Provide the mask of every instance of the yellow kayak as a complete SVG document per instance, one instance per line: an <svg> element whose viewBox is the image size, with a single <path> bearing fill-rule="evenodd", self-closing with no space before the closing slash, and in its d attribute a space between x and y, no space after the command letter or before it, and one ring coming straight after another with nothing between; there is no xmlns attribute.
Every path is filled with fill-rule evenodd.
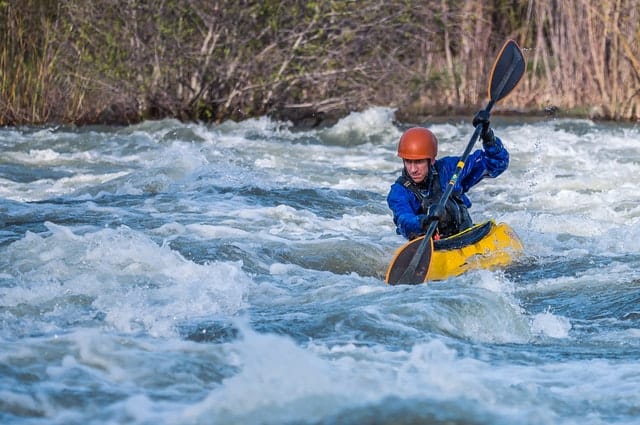
<svg viewBox="0 0 640 425"><path fill-rule="evenodd" d="M472 226L472 227L462 232L444 239L434 241L430 264L425 281L434 280L441 280L460 275L470 270L477 269L494 269L509 266L524 250L522 243L511 227L504 223L497 224L492 220ZM391 267L399 256L407 248L409 252L420 244L424 237L424 235L409 242L398 249L387 272L386 281L389 282Z"/></svg>

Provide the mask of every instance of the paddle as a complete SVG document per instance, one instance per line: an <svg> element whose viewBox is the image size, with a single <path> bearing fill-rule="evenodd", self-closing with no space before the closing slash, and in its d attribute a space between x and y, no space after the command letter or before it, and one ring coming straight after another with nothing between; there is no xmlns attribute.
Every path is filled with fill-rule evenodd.
<svg viewBox="0 0 640 425"><path fill-rule="evenodd" d="M433 242L432 238L437 226L437 221L432 221L417 248L415 243L408 243L404 250L396 255L387 272L387 284L416 284L426 281L428 271L433 250ZM516 42L512 40L508 40L501 49L491 71L488 93L490 100L485 109L488 114L495 104L510 93L519 82L525 70L525 64L523 54ZM465 150L460 159L443 195L438 203L443 208L451 194L460 173L463 168L468 157L482 130L482 125L478 124Z"/></svg>

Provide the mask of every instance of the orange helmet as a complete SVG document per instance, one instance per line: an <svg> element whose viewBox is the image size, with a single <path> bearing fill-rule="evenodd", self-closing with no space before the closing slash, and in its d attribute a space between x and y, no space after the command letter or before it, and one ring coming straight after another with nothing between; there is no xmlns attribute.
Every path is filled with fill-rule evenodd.
<svg viewBox="0 0 640 425"><path fill-rule="evenodd" d="M398 156L404 159L418 160L425 159L435 160L437 153L437 139L431 131L422 127L414 127L405 131L401 137L398 146Z"/></svg>

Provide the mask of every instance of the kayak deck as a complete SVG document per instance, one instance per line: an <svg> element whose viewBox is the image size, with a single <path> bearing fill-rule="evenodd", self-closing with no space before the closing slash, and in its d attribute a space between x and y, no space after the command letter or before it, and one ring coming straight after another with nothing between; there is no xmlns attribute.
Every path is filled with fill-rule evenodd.
<svg viewBox="0 0 640 425"><path fill-rule="evenodd" d="M524 250L522 243L511 227L504 223L496 224L493 220L475 225L462 232L444 239L433 241L433 250L425 281L436 280L444 280L451 277L458 276L470 270L477 269L486 269L490 270L507 266L513 262ZM397 250L395 260L402 253L404 261L409 261L424 238L422 236L409 242ZM389 280L390 266L387 272L387 283Z"/></svg>
<svg viewBox="0 0 640 425"><path fill-rule="evenodd" d="M504 223L496 224L493 220L488 222L476 225L456 235L434 242L434 250L430 267L427 276L427 280L441 280L460 275L472 269L494 269L509 266L524 250L523 244L511 227Z"/></svg>

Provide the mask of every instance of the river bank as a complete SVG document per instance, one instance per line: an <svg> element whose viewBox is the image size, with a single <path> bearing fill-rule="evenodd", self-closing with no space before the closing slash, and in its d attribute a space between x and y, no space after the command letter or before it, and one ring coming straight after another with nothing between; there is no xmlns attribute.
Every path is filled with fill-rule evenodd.
<svg viewBox="0 0 640 425"><path fill-rule="evenodd" d="M421 121L423 117L473 113L485 104L486 84L494 59L505 41L512 38L522 47L527 65L521 85L501 106L502 111L569 116L636 122L640 116L640 50L635 29L640 25L640 0L570 2L556 9L553 2L509 1L477 2L457 1L365 1L337 0L329 2L265 1L163 1L133 2L126 0L11 0L0 2L0 28L6 36L0 42L0 126L32 124L131 124L167 118L188 122L217 123L266 116L284 119L311 127L330 123L351 113L382 105L396 109L399 121Z"/></svg>

